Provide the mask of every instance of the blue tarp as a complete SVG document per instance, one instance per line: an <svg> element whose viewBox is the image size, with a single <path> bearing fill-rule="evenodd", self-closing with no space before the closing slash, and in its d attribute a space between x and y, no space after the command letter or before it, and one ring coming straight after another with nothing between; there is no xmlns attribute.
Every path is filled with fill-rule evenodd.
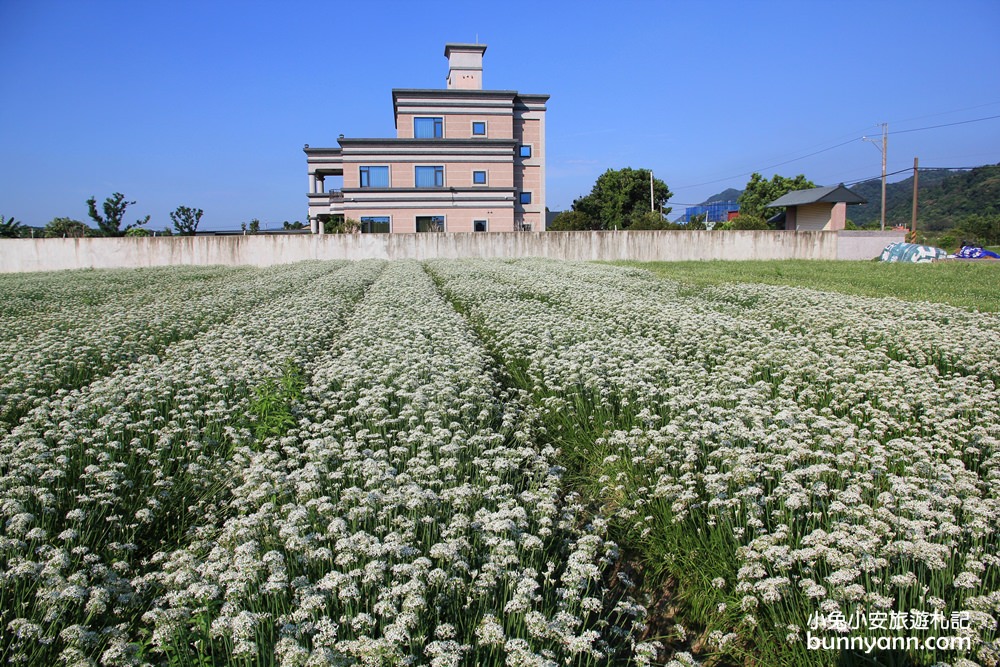
<svg viewBox="0 0 1000 667"><path fill-rule="evenodd" d="M1000 255L991 251L986 250L979 246L963 246L960 251L956 253L953 257L961 259L1000 259Z"/></svg>
<svg viewBox="0 0 1000 667"><path fill-rule="evenodd" d="M934 247L908 243L892 243L885 247L880 257L880 261L893 262L929 262L939 259L945 258L947 254L944 250Z"/></svg>

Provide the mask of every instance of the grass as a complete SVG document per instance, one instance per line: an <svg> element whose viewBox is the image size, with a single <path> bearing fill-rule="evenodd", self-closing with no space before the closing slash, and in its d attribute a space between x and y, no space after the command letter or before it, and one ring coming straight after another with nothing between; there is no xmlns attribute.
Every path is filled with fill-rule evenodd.
<svg viewBox="0 0 1000 667"><path fill-rule="evenodd" d="M873 297L892 297L904 300L937 302L984 312L1000 312L1000 262L943 262L920 264L906 264L859 261L776 260L762 261L617 262L618 264L648 269L660 277L698 286L737 282L759 283L795 286Z"/></svg>

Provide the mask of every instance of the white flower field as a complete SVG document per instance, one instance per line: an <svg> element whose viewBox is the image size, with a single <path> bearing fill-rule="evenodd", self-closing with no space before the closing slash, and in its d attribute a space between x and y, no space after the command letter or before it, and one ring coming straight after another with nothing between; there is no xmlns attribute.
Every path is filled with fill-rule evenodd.
<svg viewBox="0 0 1000 667"><path fill-rule="evenodd" d="M759 285L690 288L637 269L550 261L437 260L426 262L317 262L265 268L186 268L0 276L0 662L29 665L813 665L997 665L1000 589L1000 317L946 306ZM963 649L813 650L808 634L967 638ZM900 626L817 627L816 618L876 618L893 614Z"/></svg>

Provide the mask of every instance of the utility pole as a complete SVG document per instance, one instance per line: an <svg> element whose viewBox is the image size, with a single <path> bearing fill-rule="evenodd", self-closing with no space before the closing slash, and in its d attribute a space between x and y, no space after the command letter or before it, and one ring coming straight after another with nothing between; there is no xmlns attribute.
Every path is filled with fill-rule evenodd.
<svg viewBox="0 0 1000 667"><path fill-rule="evenodd" d="M915 236L917 220L918 200L918 157L914 157L913 176L912 214L911 221L911 232L915 240Z"/></svg>
<svg viewBox="0 0 1000 667"><path fill-rule="evenodd" d="M878 148L882 154L881 189L881 220L880 227L884 232L886 219L886 169L887 147L887 122L875 124L882 127L882 134L881 147L875 140L868 137L862 137L862 140L870 142Z"/></svg>
<svg viewBox="0 0 1000 667"><path fill-rule="evenodd" d="M651 212L655 212L654 199L654 178L652 168L650 171L650 186L651 208Z"/></svg>

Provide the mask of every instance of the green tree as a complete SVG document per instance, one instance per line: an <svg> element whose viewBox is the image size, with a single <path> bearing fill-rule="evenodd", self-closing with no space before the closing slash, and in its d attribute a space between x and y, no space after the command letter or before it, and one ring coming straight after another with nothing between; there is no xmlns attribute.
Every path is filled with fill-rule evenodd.
<svg viewBox="0 0 1000 667"><path fill-rule="evenodd" d="M986 215L975 214L967 216L959 221L955 229L955 233L970 240L974 239L984 245L991 245L1000 244L1000 214Z"/></svg>
<svg viewBox="0 0 1000 667"><path fill-rule="evenodd" d="M81 238L87 236L92 230L83 222L66 217L56 217L45 226L43 234L46 238Z"/></svg>
<svg viewBox="0 0 1000 667"><path fill-rule="evenodd" d="M357 232L360 228L360 222L351 218L346 218L341 214L335 214L321 219L323 225L324 233L331 234L340 234Z"/></svg>
<svg viewBox="0 0 1000 667"><path fill-rule="evenodd" d="M180 235L194 235L203 215L203 210L191 208L182 205L177 207L174 211L169 214L176 232Z"/></svg>
<svg viewBox="0 0 1000 667"><path fill-rule="evenodd" d="M550 226L550 230L557 231L583 231L600 229L599 222L592 218L584 212L576 210L564 211L555 216Z"/></svg>
<svg viewBox="0 0 1000 667"><path fill-rule="evenodd" d="M598 222L598 229L627 229L636 218L636 214L651 211L650 190L651 170L625 168L620 170L608 170L598 178L590 194L577 199L573 204L573 210L582 212ZM664 205L673 194L662 180L654 179L652 205L666 215L672 210Z"/></svg>
<svg viewBox="0 0 1000 667"><path fill-rule="evenodd" d="M117 192L105 199L102 207L104 215L100 215L97 210L95 196L87 200L89 216L93 219L104 236L122 236L130 229L144 225L149 222L150 217L148 214L144 219L138 220L134 224L127 225L123 230L121 226L128 206L135 205L136 201L126 201L123 194Z"/></svg>
<svg viewBox="0 0 1000 667"><path fill-rule="evenodd" d="M688 230L706 230L707 228L706 222L707 218L707 213L693 215L691 216L688 223L681 227Z"/></svg>
<svg viewBox="0 0 1000 667"><path fill-rule="evenodd" d="M250 221L248 230L250 234L255 234L259 233L260 229L260 224L261 224L259 219L254 218Z"/></svg>
<svg viewBox="0 0 1000 667"><path fill-rule="evenodd" d="M678 224L668 221L661 213L647 210L642 212L635 212L630 218L628 229L633 230L678 230Z"/></svg>
<svg viewBox="0 0 1000 667"><path fill-rule="evenodd" d="M741 214L726 223L725 228L733 230L769 230L767 222L763 217L752 215L745 215Z"/></svg>
<svg viewBox="0 0 1000 667"><path fill-rule="evenodd" d="M147 237L152 236L152 232L146 229L139 227L130 227L124 234L125 237Z"/></svg>
<svg viewBox="0 0 1000 667"><path fill-rule="evenodd" d="M19 238L24 236L28 228L23 225L12 216L7 218L0 214L0 238Z"/></svg>
<svg viewBox="0 0 1000 667"><path fill-rule="evenodd" d="M767 204L792 191L817 187L801 173L793 178L788 178L775 174L769 182L761 174L754 172L742 194L738 198L740 216L747 216L754 218L766 219L774 215L776 211L768 208Z"/></svg>

